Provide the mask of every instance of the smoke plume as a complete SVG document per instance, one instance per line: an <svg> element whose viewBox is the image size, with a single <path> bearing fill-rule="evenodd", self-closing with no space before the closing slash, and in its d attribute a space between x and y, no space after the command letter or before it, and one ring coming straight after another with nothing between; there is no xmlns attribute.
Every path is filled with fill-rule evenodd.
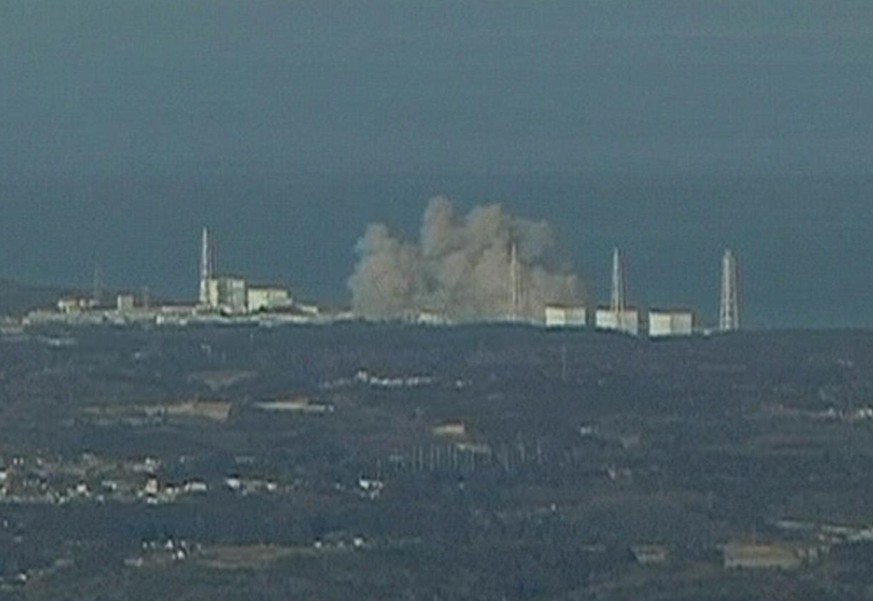
<svg viewBox="0 0 873 601"><path fill-rule="evenodd" d="M509 216L498 204L477 207L465 216L458 215L453 203L445 197L437 197L430 200L424 214L419 243L408 242L394 236L384 224L371 224L356 245L359 260L349 282L355 314L368 319L414 319L423 314L432 314L455 322L517 319L542 322L545 304L554 303L581 303L584 293L581 280L554 259L554 236L548 223Z"/></svg>

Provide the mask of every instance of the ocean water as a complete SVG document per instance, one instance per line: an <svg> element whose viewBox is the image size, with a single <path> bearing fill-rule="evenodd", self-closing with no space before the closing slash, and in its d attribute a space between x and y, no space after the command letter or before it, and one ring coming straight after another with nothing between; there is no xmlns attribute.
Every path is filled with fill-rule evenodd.
<svg viewBox="0 0 873 601"><path fill-rule="evenodd" d="M0 275L30 282L72 284L90 288L95 264L105 287L137 290L147 285L154 296L184 300L196 296L200 227L212 228L218 270L243 275L254 281L287 284L302 298L341 306L350 302L346 282L356 262L354 245L368 223L378 221L411 238L417 237L422 210L431 195L446 194L464 211L478 204L501 202L511 213L552 223L561 253L583 277L593 297L607 303L612 247L624 248L628 261L629 301L639 306L693 307L704 324L716 321L721 252L730 246L740 259L742 317L747 326L759 328L814 327L869 327L873 322L873 177L854 175L668 175L425 172L394 174L254 174L221 172L105 178L98 177L6 178L3 182L3 218L0 222Z"/></svg>
<svg viewBox="0 0 873 601"><path fill-rule="evenodd" d="M500 201L513 212L553 223L565 253L598 299L606 300L612 246L622 246L628 257L630 299L635 305L694 306L705 324L716 320L720 256L727 245L739 255L742 274L742 313L746 325L761 327L873 326L871 229L873 221L873 119L873 6L868 2L786 2L690 6L686 3L557 2L336 3L211 3L208 7L169 2L159 8L135 3L68 7L22 1L9 4L0 24L0 276L90 287L95 263L107 288L151 288L153 295L190 300L196 295L200 227L212 227L219 269L258 281L288 283L303 298L339 304L349 302L346 280L354 268L354 245L368 222L381 221L413 237L429 197L446 193L463 208Z"/></svg>

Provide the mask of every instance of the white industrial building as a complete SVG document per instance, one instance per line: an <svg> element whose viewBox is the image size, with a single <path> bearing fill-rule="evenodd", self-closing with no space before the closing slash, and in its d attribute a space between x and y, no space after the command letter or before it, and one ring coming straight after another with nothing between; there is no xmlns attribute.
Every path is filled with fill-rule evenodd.
<svg viewBox="0 0 873 601"><path fill-rule="evenodd" d="M649 313L649 324L648 328L650 338L657 338L677 336L689 336L693 334L694 322L694 317L692 312L688 310L651 310Z"/></svg>
<svg viewBox="0 0 873 601"><path fill-rule="evenodd" d="M119 313L127 313L131 312L135 310L135 299L134 295L130 294L121 294L116 296L116 311Z"/></svg>
<svg viewBox="0 0 873 601"><path fill-rule="evenodd" d="M639 331L640 318L638 310L629 308L619 311L609 308L600 308L596 310L595 319L596 329L616 331L633 335L638 335Z"/></svg>
<svg viewBox="0 0 873 601"><path fill-rule="evenodd" d="M75 297L70 298L63 298L57 301L57 308L60 313L70 314L91 310L96 306L92 299Z"/></svg>
<svg viewBox="0 0 873 601"><path fill-rule="evenodd" d="M247 308L250 313L275 310L289 307L294 303L288 290L280 287L254 286L247 289Z"/></svg>
<svg viewBox="0 0 873 601"><path fill-rule="evenodd" d="M293 306L293 298L287 289L276 286L248 286L245 279L237 277L224 277L208 278L206 288L206 308L228 314L237 314L266 312L287 308Z"/></svg>
<svg viewBox="0 0 873 601"><path fill-rule="evenodd" d="M587 324L587 312L585 307L579 306L569 306L549 305L545 307L545 326L551 328L584 328Z"/></svg>
<svg viewBox="0 0 873 601"><path fill-rule="evenodd" d="M237 314L246 312L247 308L247 288L245 279L235 277L219 277L215 278L210 278L206 281L207 295L207 306L211 309L216 309L224 312Z"/></svg>
<svg viewBox="0 0 873 601"><path fill-rule="evenodd" d="M202 235L199 307L210 312L218 312L228 315L238 315L250 313L268 312L288 308L294 304L289 290L276 286L250 286L245 279L238 277L214 275L214 254L208 229L204 227Z"/></svg>

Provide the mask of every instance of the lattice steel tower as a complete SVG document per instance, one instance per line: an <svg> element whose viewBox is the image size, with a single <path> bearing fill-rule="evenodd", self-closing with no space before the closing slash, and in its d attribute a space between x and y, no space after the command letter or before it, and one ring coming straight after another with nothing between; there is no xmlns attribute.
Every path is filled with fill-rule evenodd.
<svg viewBox="0 0 873 601"><path fill-rule="evenodd" d="M740 320L738 294L738 270L736 258L730 249L726 249L722 261L721 291L718 330L723 331L732 331L740 328Z"/></svg>
<svg viewBox="0 0 873 601"><path fill-rule="evenodd" d="M509 307L510 305L509 317L511 321L516 321L520 319L523 302L523 286L521 270L518 257L517 243L512 242L510 246L510 269L509 278L510 288Z"/></svg>
<svg viewBox="0 0 873 601"><path fill-rule="evenodd" d="M199 294L199 305L204 306L209 305L209 283L213 276L213 258L211 252L208 228L204 227L202 231L201 248L200 273Z"/></svg>
<svg viewBox="0 0 873 601"><path fill-rule="evenodd" d="M627 290L626 271L626 265L623 253L616 247L613 254L611 298L610 310L615 316L616 325L622 324L626 311L626 294Z"/></svg>

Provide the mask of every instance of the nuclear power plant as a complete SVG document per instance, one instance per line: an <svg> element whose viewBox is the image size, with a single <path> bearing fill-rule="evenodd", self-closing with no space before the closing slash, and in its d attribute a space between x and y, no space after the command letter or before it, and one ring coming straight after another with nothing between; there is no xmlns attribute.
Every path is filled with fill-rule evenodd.
<svg viewBox="0 0 873 601"><path fill-rule="evenodd" d="M350 312L324 312L315 305L296 302L288 288L276 285L251 284L245 277L220 273L216 268L214 241L208 228L204 227L201 232L200 245L198 294L196 302L151 304L146 292L138 301L134 294L119 292L113 304L104 304L102 296L61 298L57 303L57 311L36 310L31 312L23 319L23 325L36 325L46 323L59 323L74 325L153 323L157 325L234 324L278 325L285 323L329 323L353 317Z"/></svg>
<svg viewBox="0 0 873 601"><path fill-rule="evenodd" d="M288 323L332 323L342 320L393 321L437 325L490 322L535 325L551 328L594 329L636 336L643 332L653 339L713 332L698 325L694 310L686 308L652 308L644 312L629 302L628 261L622 249L614 247L612 254L609 306L589 306L580 299L587 298L577 277L546 261L550 233L547 224L506 216L498 205L477 208L462 220L456 216L451 201L437 197L429 205L424 217L421 246L394 240L383 225L371 226L357 247L362 257L348 283L353 293L353 310L326 312L316 306L297 302L287 287L250 283L245 277L220 272L216 265L215 243L209 228L203 227L200 238L199 275L196 303L151 304L146 293L139 300L131 293L118 294L113 305L104 305L101 295L59 299L56 311L32 311L25 319L27 324L58 322L69 324L113 323L118 324L153 322L159 325L182 325L202 323L255 323L261 325ZM730 332L740 329L739 275L736 255L728 248L722 258L717 332Z"/></svg>

